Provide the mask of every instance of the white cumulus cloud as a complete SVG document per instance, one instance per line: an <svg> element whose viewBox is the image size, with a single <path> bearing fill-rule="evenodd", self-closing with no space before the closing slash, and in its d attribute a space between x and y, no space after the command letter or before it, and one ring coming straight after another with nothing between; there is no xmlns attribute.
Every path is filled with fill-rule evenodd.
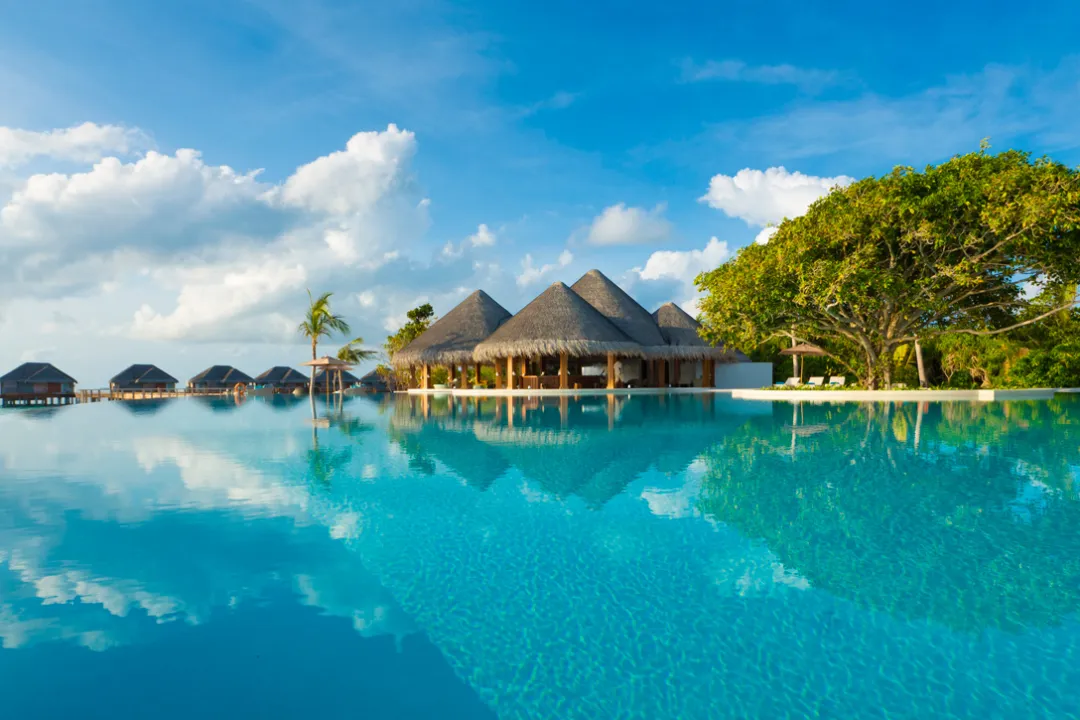
<svg viewBox="0 0 1080 720"><path fill-rule="evenodd" d="M49 130L41 132L0 126L0 167L17 166L39 157L44 157L63 161L92 162L111 153L127 154L150 147L150 139L140 130L114 125L103 125L88 122L69 128Z"/></svg>
<svg viewBox="0 0 1080 720"><path fill-rule="evenodd" d="M833 187L849 185L854 179L846 176L820 177L791 172L781 166L770 168L764 171L748 168L741 170L733 176L718 174L711 179L707 193L699 200L732 217L742 219L750 226L762 226L779 223L784 219L803 215L814 201L828 193Z"/></svg>
<svg viewBox="0 0 1080 720"><path fill-rule="evenodd" d="M659 205L650 211L639 207L628 207L623 202L606 209L595 218L589 229L587 240L589 244L603 246L661 243L669 239L672 231L671 223L663 217L664 205Z"/></svg>
<svg viewBox="0 0 1080 720"><path fill-rule="evenodd" d="M526 287L537 283L543 280L553 272L559 269L569 266L573 260L573 254L568 250L563 250L555 263L545 264L539 267L535 266L531 254L526 254L521 263L521 271L516 279L518 287Z"/></svg>
<svg viewBox="0 0 1080 720"><path fill-rule="evenodd" d="M417 150L414 133L400 129L391 123L384 132L360 132L349 139L345 150L331 153L299 168L286 182L282 190L282 198L288 204L333 215L344 215L365 211L405 179L404 171Z"/></svg>
<svg viewBox="0 0 1080 720"><path fill-rule="evenodd" d="M658 251L651 254L643 267L631 270L632 280L653 283L671 293L675 293L681 306L693 315L697 313L697 303L701 296L697 291L694 280L701 272L714 269L730 258L731 252L727 243L713 236L704 248L685 251Z"/></svg>

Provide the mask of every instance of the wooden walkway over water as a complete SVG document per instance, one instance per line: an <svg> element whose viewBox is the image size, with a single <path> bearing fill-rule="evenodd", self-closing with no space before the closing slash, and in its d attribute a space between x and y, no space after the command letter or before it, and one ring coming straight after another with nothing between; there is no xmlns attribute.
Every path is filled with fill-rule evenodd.
<svg viewBox="0 0 1080 720"><path fill-rule="evenodd" d="M149 400L197 396L223 396L228 394L228 390L192 388L181 388L173 390L158 389L134 390L87 389L68 394L12 394L0 395L0 407L39 407L122 400L129 401Z"/></svg>

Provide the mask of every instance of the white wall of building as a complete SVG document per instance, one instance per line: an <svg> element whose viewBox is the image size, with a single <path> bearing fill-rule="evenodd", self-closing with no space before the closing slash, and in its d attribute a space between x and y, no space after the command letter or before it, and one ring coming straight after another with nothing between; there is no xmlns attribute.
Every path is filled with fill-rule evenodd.
<svg viewBox="0 0 1080 720"><path fill-rule="evenodd" d="M744 363L716 363L715 368L715 387L721 389L753 389L771 386L773 382L773 363L761 362L746 362Z"/></svg>

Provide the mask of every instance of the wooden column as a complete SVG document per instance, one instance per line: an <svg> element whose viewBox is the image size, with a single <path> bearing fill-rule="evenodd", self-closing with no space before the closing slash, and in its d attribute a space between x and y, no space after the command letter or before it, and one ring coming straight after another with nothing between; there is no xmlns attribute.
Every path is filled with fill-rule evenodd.
<svg viewBox="0 0 1080 720"><path fill-rule="evenodd" d="M662 359L657 361L657 387L667 387L666 376L666 360Z"/></svg>
<svg viewBox="0 0 1080 720"><path fill-rule="evenodd" d="M559 387L564 390L569 388L568 369L568 354L564 352L560 354Z"/></svg>
<svg viewBox="0 0 1080 720"><path fill-rule="evenodd" d="M615 389L615 358L614 354L609 352L607 355L607 389Z"/></svg>
<svg viewBox="0 0 1080 720"><path fill-rule="evenodd" d="M431 388L429 367L426 363L422 366L421 377L421 388L426 390Z"/></svg>
<svg viewBox="0 0 1080 720"><path fill-rule="evenodd" d="M456 366L452 364L448 366L448 385L451 389L454 387L454 383L456 374Z"/></svg>
<svg viewBox="0 0 1080 720"><path fill-rule="evenodd" d="M521 356L519 364L519 371L518 378L524 378L527 373L527 357ZM518 382L520 386L524 387L522 379Z"/></svg>
<svg viewBox="0 0 1080 720"><path fill-rule="evenodd" d="M515 367L514 358L511 356L507 358L507 390L513 389L516 387L515 378Z"/></svg>
<svg viewBox="0 0 1080 720"><path fill-rule="evenodd" d="M478 386L481 382L481 363L474 363L474 373L475 375L474 386Z"/></svg>
<svg viewBox="0 0 1080 720"><path fill-rule="evenodd" d="M672 362L672 372L671 385L676 388L680 383L680 360L676 357Z"/></svg>
<svg viewBox="0 0 1080 720"><path fill-rule="evenodd" d="M503 376L502 367L499 361L495 360L494 364L495 380L495 389L503 389Z"/></svg>
<svg viewBox="0 0 1080 720"><path fill-rule="evenodd" d="M715 360L712 358L706 358L703 362L703 387L707 388L711 388L715 386Z"/></svg>

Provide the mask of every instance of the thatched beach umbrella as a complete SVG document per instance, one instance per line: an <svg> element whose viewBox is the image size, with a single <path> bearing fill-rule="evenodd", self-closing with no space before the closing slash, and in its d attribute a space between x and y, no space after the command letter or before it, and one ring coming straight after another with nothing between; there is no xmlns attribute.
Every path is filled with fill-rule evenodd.
<svg viewBox="0 0 1080 720"><path fill-rule="evenodd" d="M608 356L610 369L613 356L642 357L644 353L642 347L614 325L597 310L562 282L556 282L519 312L500 326L488 339L478 344L473 357L478 361L495 361L501 358L548 356L560 356L560 387L567 388L567 357Z"/></svg>
<svg viewBox="0 0 1080 720"><path fill-rule="evenodd" d="M341 383L341 371L346 370L351 370L354 366L337 358L326 356L305 362L300 364L301 366L318 368L326 372L336 372L338 379L340 385ZM327 382L327 388L329 393L330 384ZM313 382L312 387L315 387Z"/></svg>
<svg viewBox="0 0 1080 720"><path fill-rule="evenodd" d="M827 353L821 348L805 342L797 344L790 348L786 348L780 351L781 355L801 357L808 356L826 356ZM803 363L799 362L799 381L802 383L804 371Z"/></svg>
<svg viewBox="0 0 1080 720"><path fill-rule="evenodd" d="M451 368L472 362L477 345L488 337L501 325L511 317L510 313L482 290L477 290L470 295L400 351L394 354L392 362L395 367L401 369L419 366L446 366Z"/></svg>

